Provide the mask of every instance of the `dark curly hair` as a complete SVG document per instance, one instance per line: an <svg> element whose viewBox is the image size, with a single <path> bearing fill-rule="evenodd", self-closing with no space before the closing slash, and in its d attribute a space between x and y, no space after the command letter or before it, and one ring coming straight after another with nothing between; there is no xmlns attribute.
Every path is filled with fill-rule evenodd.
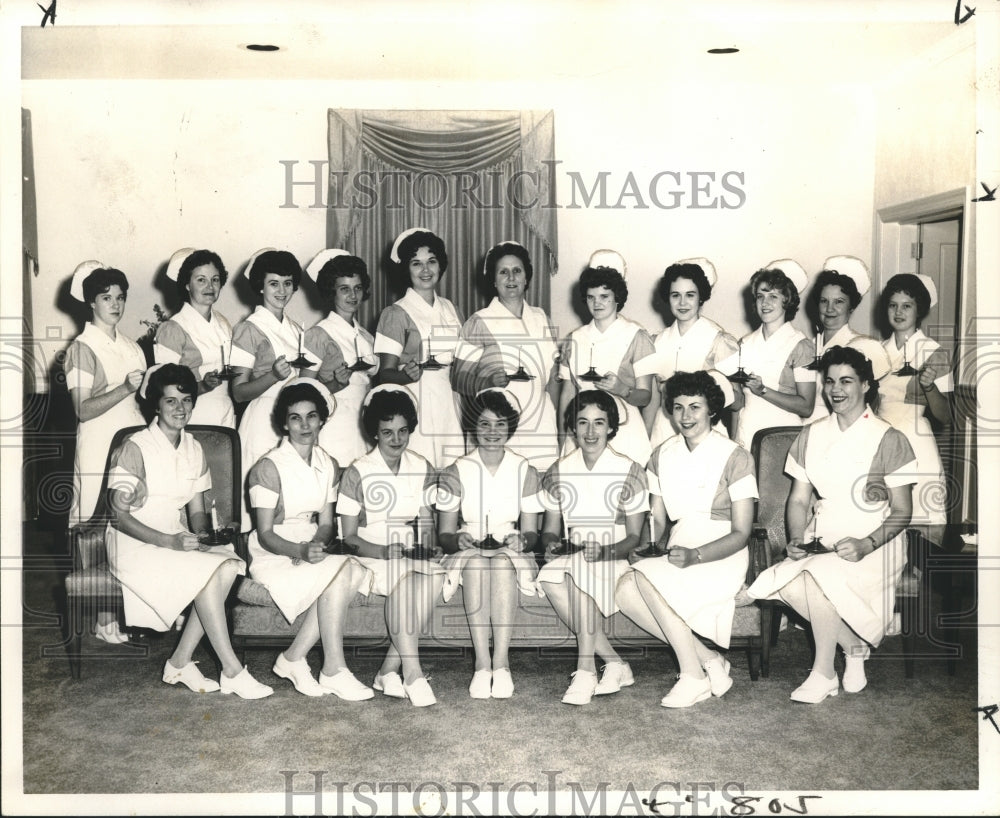
<svg viewBox="0 0 1000 818"><path fill-rule="evenodd" d="M379 423L388 421L397 416L403 417L411 434L416 430L418 423L416 409L414 403L406 393L394 389L381 391L373 394L368 405L362 408L362 425L369 438L373 441L377 440L378 427Z"/></svg>
<svg viewBox="0 0 1000 818"><path fill-rule="evenodd" d="M292 405L305 401L313 403L321 420L321 425L326 423L329 417L329 405L317 386L305 383L296 383L285 387L279 393L272 408L271 419L272 426L279 436L285 436L288 411Z"/></svg>
<svg viewBox="0 0 1000 818"><path fill-rule="evenodd" d="M338 279L343 278L359 277L363 291L362 300L368 300L371 293L371 278L367 270L367 266L361 258L351 255L339 255L326 262L317 275L316 284L321 297L329 309L333 308Z"/></svg>
<svg viewBox="0 0 1000 818"><path fill-rule="evenodd" d="M178 294L183 301L190 301L190 295L187 288L194 270L206 264L212 264L220 275L220 286L224 286L228 278L228 274L220 257L212 251L205 249L200 249L190 253L182 263L178 273L176 284Z"/></svg>
<svg viewBox="0 0 1000 818"><path fill-rule="evenodd" d="M809 294L808 305L811 314L819 315L819 302L824 286L838 286L848 298L851 311L855 310L860 303L862 298L853 279L834 270L823 270L818 274Z"/></svg>
<svg viewBox="0 0 1000 818"><path fill-rule="evenodd" d="M700 396L706 399L712 426L718 421L725 404L725 396L723 391L710 374L704 371L678 372L666 380L663 408L667 415L671 415L674 401L681 396Z"/></svg>
<svg viewBox="0 0 1000 818"><path fill-rule="evenodd" d="M790 321L797 313L800 303L800 299L798 291L790 279L779 269L762 269L755 272L750 281L750 290L755 300L759 286L765 286L773 290L780 292L784 300L785 320Z"/></svg>
<svg viewBox="0 0 1000 818"><path fill-rule="evenodd" d="M879 398L878 380L874 377L871 361L860 351L852 347L838 345L830 348L825 352L820 361L824 382L830 367L838 365L848 365L854 370L860 381L867 382L869 386L865 394L866 403L876 412L878 408Z"/></svg>
<svg viewBox="0 0 1000 818"><path fill-rule="evenodd" d="M712 287L700 265L689 263L680 263L668 266L664 272L657 286L658 295L665 303L669 304L670 289L673 282L680 278L690 279L697 287L699 294L699 307L711 298Z"/></svg>
<svg viewBox="0 0 1000 818"><path fill-rule="evenodd" d="M612 268L606 267L587 267L582 271L578 285L579 291L585 302L588 290L600 287L606 287L613 292L617 305L617 310L621 310L626 302L628 294L628 288L624 279L620 272Z"/></svg>
<svg viewBox="0 0 1000 818"><path fill-rule="evenodd" d="M123 272L115 268L98 268L91 272L82 282L82 287L85 303L92 305L99 294L110 292L111 287L115 285L119 286L126 298L129 286L128 280Z"/></svg>
<svg viewBox="0 0 1000 818"><path fill-rule="evenodd" d="M435 234L427 230L421 230L409 235L401 241L397 249L397 253L400 260L397 266L408 282L408 269L410 263L421 247L427 247L437 260L441 276L445 273L448 267L449 259L443 240Z"/></svg>
<svg viewBox="0 0 1000 818"><path fill-rule="evenodd" d="M607 414L609 426L608 440L614 439L621 424L617 403L609 393L599 389L590 389L579 392L566 407L563 418L564 428L568 434L572 435L575 429L577 417L580 411L587 406L596 406Z"/></svg>
<svg viewBox="0 0 1000 818"><path fill-rule="evenodd" d="M496 293L495 281L496 273L496 266L500 259L508 255L513 255L521 261L524 270L527 286L531 282L533 275L533 267L528 250L519 244L511 242L503 242L491 248L486 255L482 275L485 289L494 294Z"/></svg>
<svg viewBox="0 0 1000 818"><path fill-rule="evenodd" d="M496 391L489 390L476 395L467 405L467 410L463 413L467 431L474 436L476 427L484 411L489 410L499 417L506 420L508 428L508 440L514 435L518 427L520 415L518 411L503 393Z"/></svg>
<svg viewBox="0 0 1000 818"><path fill-rule="evenodd" d="M183 394L192 396L192 406L196 405L198 397L198 385L194 374L190 368L179 364L168 363L159 367L149 374L145 390L145 397L140 396L136 391L136 399L143 415L149 422L155 416L166 387L175 386Z"/></svg>
<svg viewBox="0 0 1000 818"><path fill-rule="evenodd" d="M271 250L263 253L254 260L249 275L250 284L254 293L262 295L264 280L268 273L284 277L291 277L296 292L300 283L302 272L300 264L291 252L280 250Z"/></svg>
<svg viewBox="0 0 1000 818"><path fill-rule="evenodd" d="M889 302L892 296L898 293L902 293L913 299L916 303L917 311L917 327L928 316L931 306L931 299L930 294L923 282L916 275L907 273L893 275L885 286L880 296L879 314L883 316L887 315Z"/></svg>

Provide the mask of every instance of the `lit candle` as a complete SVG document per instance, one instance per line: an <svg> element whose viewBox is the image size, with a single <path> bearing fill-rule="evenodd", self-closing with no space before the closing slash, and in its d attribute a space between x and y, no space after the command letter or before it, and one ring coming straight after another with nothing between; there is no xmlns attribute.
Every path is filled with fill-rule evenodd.
<svg viewBox="0 0 1000 818"><path fill-rule="evenodd" d="M220 345L220 357L222 366L225 366L225 347L224 345Z"/></svg>
<svg viewBox="0 0 1000 818"><path fill-rule="evenodd" d="M650 543L655 545L656 541L655 530L654 518L652 512L650 512L649 520L650 538Z"/></svg>
<svg viewBox="0 0 1000 818"><path fill-rule="evenodd" d="M356 355L356 356L360 361L360 356L358 342L358 336L359 335L355 334L354 339L354 343Z"/></svg>
<svg viewBox="0 0 1000 818"><path fill-rule="evenodd" d="M818 327L815 336L815 354L817 358L820 354L819 350L820 340L820 335L821 331Z"/></svg>
<svg viewBox="0 0 1000 818"><path fill-rule="evenodd" d="M304 354L303 351L303 342L304 332L300 332L298 340L299 345L298 350L300 356Z"/></svg>
<svg viewBox="0 0 1000 818"><path fill-rule="evenodd" d="M221 529L220 528L216 507L214 501L211 508L211 520L213 531L217 531Z"/></svg>
<svg viewBox="0 0 1000 818"><path fill-rule="evenodd" d="M485 536L488 537L490 536L489 518L488 514L486 514L485 519Z"/></svg>
<svg viewBox="0 0 1000 818"><path fill-rule="evenodd" d="M592 344L590 351L590 369L593 369L593 346Z"/></svg>
<svg viewBox="0 0 1000 818"><path fill-rule="evenodd" d="M420 547L420 520L418 515L415 519L415 525L414 529L415 535L415 541L414 545L416 549Z"/></svg>

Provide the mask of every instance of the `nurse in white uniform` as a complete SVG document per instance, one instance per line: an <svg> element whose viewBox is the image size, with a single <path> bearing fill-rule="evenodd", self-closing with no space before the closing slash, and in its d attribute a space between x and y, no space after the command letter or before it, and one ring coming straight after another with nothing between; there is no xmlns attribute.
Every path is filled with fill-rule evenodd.
<svg viewBox="0 0 1000 818"><path fill-rule="evenodd" d="M442 239L424 228L411 228L397 236L390 254L399 274L409 285L403 297L382 311L377 325L374 348L380 359L379 383L409 385L424 411L419 430L410 443L412 450L422 455L438 470L466 452L460 419L458 397L452 390L449 371L458 342L462 320L452 302L436 293L438 282L448 268L448 256Z"/></svg>
<svg viewBox="0 0 1000 818"><path fill-rule="evenodd" d="M755 432L768 427L799 425L813 412L816 386L815 374L806 368L813 360L812 345L790 322L798 310L801 291L805 289L807 278L802 267L788 258L773 262L753 275L750 282L756 313L762 325L741 339L737 353L719 362L716 368L731 378L741 367L749 376L748 383L736 391L737 405L743 404L737 415L734 440L749 451Z"/></svg>
<svg viewBox="0 0 1000 818"><path fill-rule="evenodd" d="M211 532L205 493L212 487L209 468L200 444L185 430L197 400L197 385L191 369L175 364L151 366L139 390L145 411L154 418L147 428L130 436L116 454L109 478L109 490L115 515L107 530L110 572L121 582L127 624L163 632L169 629L181 612L193 602L177 646L164 666L162 680L168 684L183 684L197 693L218 691L251 699L266 697L274 691L254 679L238 660L230 642L225 603L236 576L245 574L245 565L231 545L208 546L201 541ZM192 659L193 652L206 634L223 667L219 684L203 676Z"/></svg>
<svg viewBox="0 0 1000 818"><path fill-rule="evenodd" d="M359 591L384 596L386 624L391 643L372 687L387 696L408 699L412 705L422 707L437 703L420 663L418 640L429 624L442 587L445 571L440 565L431 509L436 499L437 473L424 457L408 449L409 437L417 427L417 404L406 386L387 384L370 390L362 410L362 423L375 448L348 466L340 483L338 509L343 540L354 549L358 559L371 573Z"/></svg>
<svg viewBox="0 0 1000 818"><path fill-rule="evenodd" d="M371 386L379 361L373 350L374 338L358 321L356 316L361 303L370 297L371 280L363 260L340 249L327 249L319 253L307 267L307 272L316 283L319 293L329 310L327 316L305 332L304 343L307 355L317 363L303 371L304 375L316 378L336 396L336 410L320 431L320 445L344 467L368 451L370 446L363 433L360 417L362 403Z"/></svg>
<svg viewBox="0 0 1000 818"><path fill-rule="evenodd" d="M952 418L950 400L954 387L950 356L946 350L920 330L920 324L937 300L936 286L930 276L899 274L890 278L881 295L881 305L893 334L882 343L890 361L890 374L880 382L879 416L905 434L917 457L919 476L913 492L913 525L920 528L931 541L940 543L943 537L948 497L942 464L934 434L926 414L928 410L939 422L946 423Z"/></svg>
<svg viewBox="0 0 1000 818"><path fill-rule="evenodd" d="M663 556L642 557L635 551L628 556L635 567L618 581L617 601L623 612L637 624L673 647L680 666L680 678L661 702L663 707L686 708L713 695L722 696L732 686L728 661L700 641L706 639L723 649L729 646L737 593L745 580L748 564L747 542L751 529L757 492L753 461L749 452L712 427L726 402L726 377L716 372L721 385L708 372L677 372L665 383L665 401L680 432L655 449L647 470L651 499L651 540L665 544Z"/></svg>
<svg viewBox="0 0 1000 818"><path fill-rule="evenodd" d="M807 311L811 317L817 318L819 328L814 340L814 355L818 359L832 346L851 346L862 352L872 363L874 377L880 381L889 373L889 360L880 342L873 338L856 332L849 326L849 320L870 288L871 280L867 267L860 259L850 256L833 256L826 260L811 289L807 304ZM828 416L829 410L822 395L822 375L816 372L817 392L814 410L807 423Z"/></svg>
<svg viewBox="0 0 1000 818"><path fill-rule="evenodd" d="M622 256L613 250L597 250L580 276L578 287L592 317L591 321L570 334L560 366L560 375L563 379L560 398L560 416L580 391L599 389L623 401L629 408L614 439L613 449L638 463L645 464L652 450L647 427L640 410L652 399L653 343L645 328L619 314L627 299L626 266ZM575 444L572 434L566 434L564 453L571 451Z"/></svg>
<svg viewBox="0 0 1000 818"><path fill-rule="evenodd" d="M629 566L625 557L637 544L648 507L646 474L642 466L609 446L620 428L620 409L615 399L604 390L584 390L571 400L564 414L564 427L575 436L577 447L550 467L543 478L541 499L545 510L542 536L547 561L536 579L559 617L576 636L578 648L577 668L562 701L567 704L586 706L594 695L613 694L635 682L630 668L611 645L603 629L604 620L618 611L615 596L616 583ZM606 662L600 683L596 674L595 654ZM566 554L563 535L572 551Z"/></svg>
<svg viewBox="0 0 1000 818"><path fill-rule="evenodd" d="M664 384L675 372L691 372L713 369L716 362L738 351L736 339L717 324L701 314L703 306L710 298L718 277L714 265L706 258L692 258L679 261L667 267L657 286L659 296L669 307L675 321L654 339L655 394L642 412L650 429L650 444L654 448L678 431L674 426L671 413L663 404ZM724 434L729 434L720 418L715 427Z"/></svg>
<svg viewBox="0 0 1000 818"><path fill-rule="evenodd" d="M893 617L895 589L906 560L905 529L911 519L911 488L916 479L916 461L905 436L875 415L879 389L868 360L857 349L836 346L825 353L821 362L826 396L834 413L803 428L789 451L785 470L793 480L785 514L789 536L786 559L760 573L747 592L756 599L782 599L811 624L815 647L812 669L805 682L791 693L791 700L814 704L839 693L840 684L833 664L838 645L845 654L844 691L857 694L867 685L864 664L871 649L880 643ZM805 549L816 540L825 551L818 553Z"/></svg>
<svg viewBox="0 0 1000 818"><path fill-rule="evenodd" d="M343 646L344 621L349 607L368 572L353 556L327 553L335 532L334 507L337 498L338 464L318 444L321 426L330 419L335 402L322 385L310 378L296 378L280 391L274 407L275 420L285 432L280 445L256 462L249 475L249 493L255 509L256 527L249 537L250 575L264 586L289 624L306 613L292 644L279 655L273 669L276 675L290 680L301 694L317 697L329 693L354 702L374 697L374 692L356 679L347 666ZM323 664L318 683L308 664L307 653L321 638L323 647Z"/></svg>
<svg viewBox="0 0 1000 818"><path fill-rule="evenodd" d="M90 519L96 509L112 438L120 429L145 423L134 397L146 367L145 356L138 345L119 331L118 326L124 313L129 285L124 274L97 261L86 261L77 266L72 279L70 293L76 300L89 305L93 317L67 350L65 365L66 383L78 420L69 526L74 526ZM120 631L117 619L110 610L97 613L96 637L113 645L128 642L127 636Z"/></svg>
<svg viewBox="0 0 1000 818"><path fill-rule="evenodd" d="M252 255L244 271L252 289L259 297L261 302L251 314L237 324L234 329L231 363L236 373L232 382L232 392L235 402L247 404L239 425L241 445L241 485L246 491L246 475L261 456L276 446L280 440L279 432L272 426L272 410L277 396L284 384L296 374L290 363L303 351L301 327L285 315L285 309L298 287L301 276L301 268L292 253L265 248ZM250 503L245 499L241 529L247 533L251 529Z"/></svg>
<svg viewBox="0 0 1000 818"><path fill-rule="evenodd" d="M437 502L441 546L448 555L442 563L448 572L443 595L446 602L460 584L475 654L475 671L469 693L474 698L510 698L514 688L509 667L508 653L517 607L518 590L527 596L536 596L534 547L538 538L538 524L542 508L538 496L540 485L538 473L526 459L506 446L519 427L519 405L514 394L500 388L490 388L479 393L470 404L469 425L478 445L471 453L458 459L440 475ZM493 651L490 656L491 635Z"/></svg>
<svg viewBox="0 0 1000 818"><path fill-rule="evenodd" d="M214 308L228 275L219 256L212 251L183 248L172 255L167 267L166 276L175 282L178 293L184 304L178 313L160 325L155 338L154 356L156 363L177 363L192 369L198 382L199 397L191 422L195 424L218 425L235 428L235 414L226 381L219 377L231 354L233 332L229 321Z"/></svg>

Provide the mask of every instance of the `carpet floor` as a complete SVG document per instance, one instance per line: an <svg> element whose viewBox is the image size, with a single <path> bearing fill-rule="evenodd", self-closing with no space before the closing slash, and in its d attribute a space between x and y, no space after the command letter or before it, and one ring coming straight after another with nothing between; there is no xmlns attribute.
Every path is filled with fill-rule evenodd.
<svg viewBox="0 0 1000 818"><path fill-rule="evenodd" d="M900 637L888 638L867 664L869 685L860 695L841 694L816 706L792 703L787 696L807 676L811 653L805 633L791 627L782 633L772 656L770 678L750 681L745 653L731 652L733 687L722 699L713 698L686 710L666 710L658 704L673 682L676 666L669 649L649 649L629 653L636 684L581 708L560 704L576 659L568 651L515 650L510 659L517 692L511 700L472 700L466 691L473 672L471 654L455 651L424 654L423 664L440 703L424 710L381 695L367 702L349 703L332 696L308 699L271 673L275 652L250 651L247 664L255 677L275 687L275 695L257 702L216 694L200 695L159 682L162 667L174 644L175 634L144 634L133 647L112 647L86 636L82 679L71 680L60 631L60 568L42 546L26 571L23 642L23 768L25 793L121 793L284 792L287 771L324 771L324 787L365 782L473 782L486 791L493 781L505 788L532 781L541 789L651 788L661 781L730 783L752 790L960 790L978 788L977 664L974 628L963 630L955 676L948 676L942 650L923 641L914 679L904 679ZM368 650L348 655L354 673L369 684L381 660L381 651ZM203 645L195 656L206 675L218 678L216 663ZM316 672L319 654L309 656Z"/></svg>

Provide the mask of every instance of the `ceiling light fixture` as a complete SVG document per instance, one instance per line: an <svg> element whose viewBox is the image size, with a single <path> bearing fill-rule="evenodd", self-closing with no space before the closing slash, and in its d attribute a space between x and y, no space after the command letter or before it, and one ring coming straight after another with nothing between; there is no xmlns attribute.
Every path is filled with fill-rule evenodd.
<svg viewBox="0 0 1000 818"><path fill-rule="evenodd" d="M733 47L725 47L723 48L711 48L707 50L707 53L712 54L729 54L738 53L740 49Z"/></svg>
<svg viewBox="0 0 1000 818"><path fill-rule="evenodd" d="M249 44L245 46L247 50L263 52L273 52L279 50L279 46L268 44Z"/></svg>

